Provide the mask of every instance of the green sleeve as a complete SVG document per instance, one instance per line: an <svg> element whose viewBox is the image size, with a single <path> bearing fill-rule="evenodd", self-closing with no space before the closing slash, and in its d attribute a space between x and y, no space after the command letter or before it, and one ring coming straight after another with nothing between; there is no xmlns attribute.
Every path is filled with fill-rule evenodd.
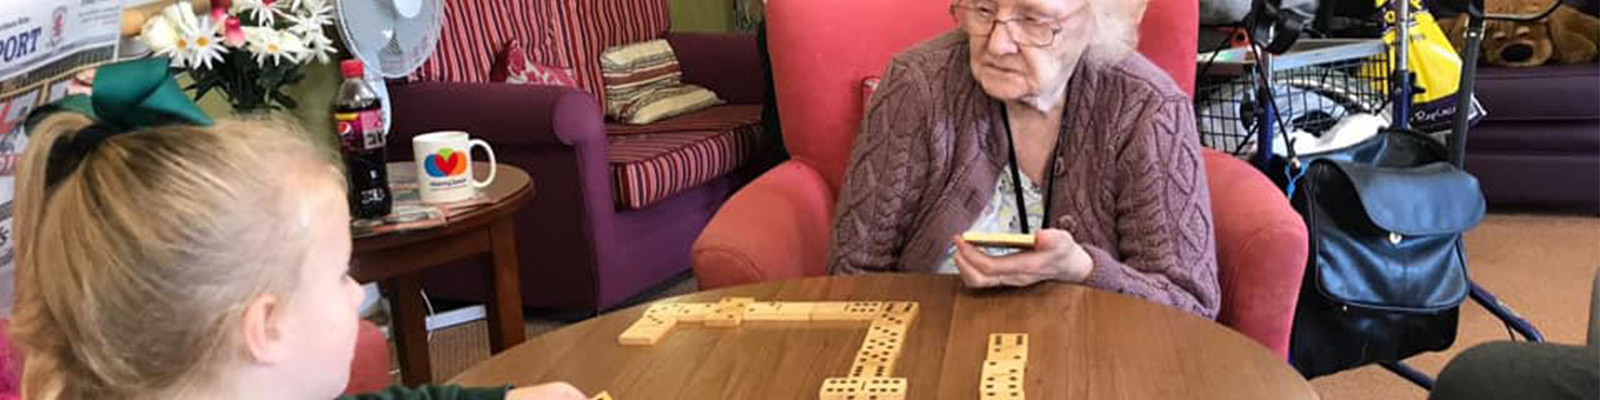
<svg viewBox="0 0 1600 400"><path fill-rule="evenodd" d="M340 397L338 400L503 400L510 388L509 386L486 388L471 388L452 385L424 385L413 388L409 388L396 385L381 391Z"/></svg>

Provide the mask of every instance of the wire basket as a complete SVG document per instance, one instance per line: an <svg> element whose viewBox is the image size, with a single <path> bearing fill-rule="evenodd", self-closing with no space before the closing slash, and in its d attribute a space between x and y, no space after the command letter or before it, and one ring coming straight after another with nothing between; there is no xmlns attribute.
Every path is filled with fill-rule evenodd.
<svg viewBox="0 0 1600 400"><path fill-rule="evenodd" d="M1270 93L1277 110L1277 117L1273 124L1278 137L1294 131L1296 137L1307 137L1302 132L1318 138L1345 117L1360 113L1387 116L1388 96L1388 52L1383 42L1376 39L1308 39L1299 41L1289 51L1271 58L1272 67ZM1248 48L1235 48L1199 54L1200 72L1195 107L1197 130L1204 146L1240 157L1248 157L1258 150L1258 138L1266 108L1258 98L1254 75L1258 67ZM1273 141L1275 152L1282 152L1286 146L1281 139Z"/></svg>

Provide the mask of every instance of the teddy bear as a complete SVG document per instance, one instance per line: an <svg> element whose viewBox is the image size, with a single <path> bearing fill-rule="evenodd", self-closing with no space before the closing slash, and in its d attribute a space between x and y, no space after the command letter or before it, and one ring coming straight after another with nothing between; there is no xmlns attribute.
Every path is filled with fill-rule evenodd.
<svg viewBox="0 0 1600 400"><path fill-rule="evenodd" d="M1597 54L1597 44L1600 40L1600 18L1585 14L1566 4L1561 4L1544 20L1533 22L1487 21L1481 49L1482 58L1487 64L1510 67L1528 67L1542 65L1550 61L1570 64L1594 61ZM1490 14L1538 14L1548 9L1556 0L1486 0L1485 11ZM1463 50L1467 19L1463 15L1440 20L1440 24L1458 51Z"/></svg>

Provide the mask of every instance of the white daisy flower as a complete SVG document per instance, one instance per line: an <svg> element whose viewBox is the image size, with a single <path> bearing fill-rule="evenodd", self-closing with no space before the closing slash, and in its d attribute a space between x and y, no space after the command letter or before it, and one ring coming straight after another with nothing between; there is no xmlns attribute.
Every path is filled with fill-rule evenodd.
<svg viewBox="0 0 1600 400"><path fill-rule="evenodd" d="M247 40L247 47L252 53L257 63L266 65L269 60L274 63L284 62L297 63L304 59L309 51L304 42L298 37L289 33L268 28L256 27L246 27L244 29Z"/></svg>
<svg viewBox="0 0 1600 400"><path fill-rule="evenodd" d="M170 57L173 67L181 68L185 65L188 57L189 43L173 24L160 15L148 19L142 28L139 39L150 48L159 56Z"/></svg>
<svg viewBox="0 0 1600 400"><path fill-rule="evenodd" d="M330 55L338 53L333 41L326 33L325 27L333 23L331 6L322 3L317 9L304 11L298 14L292 14L285 17L291 24L287 29L288 33L299 36L307 49L307 58L313 58L320 63L326 63L330 61Z"/></svg>
<svg viewBox="0 0 1600 400"><path fill-rule="evenodd" d="M219 36L214 28L208 22L203 25L204 29L197 31L195 35L186 37L190 42L192 51L188 62L191 67L210 68L213 62L221 62L222 56L227 50L224 46L224 39Z"/></svg>
<svg viewBox="0 0 1600 400"><path fill-rule="evenodd" d="M327 4L327 0L291 0L286 3L289 10L315 10L323 8Z"/></svg>
<svg viewBox="0 0 1600 400"><path fill-rule="evenodd" d="M273 0L235 0L232 5L232 13L239 14L248 11L257 24L264 26L270 26L274 24L277 12L274 8L274 4L279 3Z"/></svg>
<svg viewBox="0 0 1600 400"><path fill-rule="evenodd" d="M331 6L323 5L320 9L309 10L305 13L287 15L285 18L292 24L287 28L292 32L303 35L315 32L321 32L324 26L330 25L334 22L332 14L332 10Z"/></svg>
<svg viewBox="0 0 1600 400"><path fill-rule="evenodd" d="M221 39L216 28L209 21L197 18L189 2L179 2L164 8L162 13L147 21L141 30L141 39L159 55L171 58L173 67L200 67L209 68L212 62L221 61L221 53L226 51L221 45Z"/></svg>
<svg viewBox="0 0 1600 400"><path fill-rule="evenodd" d="M187 2L178 2L164 8L160 16L172 24L172 26L179 29L191 31L198 28L199 24L199 20L194 12L191 4Z"/></svg>
<svg viewBox="0 0 1600 400"><path fill-rule="evenodd" d="M319 63L328 63L332 60L331 56L338 53L338 49L335 45L333 40L320 30L308 33L304 38L308 52L308 58L314 59Z"/></svg>

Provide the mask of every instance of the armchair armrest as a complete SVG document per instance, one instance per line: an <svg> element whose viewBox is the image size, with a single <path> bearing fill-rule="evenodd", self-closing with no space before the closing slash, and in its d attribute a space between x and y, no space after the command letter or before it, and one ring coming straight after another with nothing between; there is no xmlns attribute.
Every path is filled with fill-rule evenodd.
<svg viewBox="0 0 1600 400"><path fill-rule="evenodd" d="M464 130L497 146L549 146L580 147L605 144L603 117L599 106L590 95L577 89L557 86L485 83L420 82L390 86L389 91L392 104L393 132L389 139L391 157L397 154L403 159L410 157L410 137L423 133L442 130Z"/></svg>
<svg viewBox="0 0 1600 400"><path fill-rule="evenodd" d="M1287 360L1290 332L1308 254L1307 228L1286 198L1270 180L1244 161L1207 149L1204 154L1213 212L1222 302L1218 320L1262 344Z"/></svg>
<svg viewBox="0 0 1600 400"><path fill-rule="evenodd" d="M755 35L748 34L686 33L672 33L665 36L676 54L686 82L707 87L731 104L761 104L765 95L766 86L764 74L765 69L761 62Z"/></svg>
<svg viewBox="0 0 1600 400"><path fill-rule="evenodd" d="M714 216L693 245L692 254L693 269L701 290L750 283L822 275L826 274L826 259L830 237L834 197L822 176L807 164L792 160L783 163L759 177L729 199Z"/></svg>
<svg viewBox="0 0 1600 400"><path fill-rule="evenodd" d="M350 376L344 393L348 395L375 392L390 386L388 341L377 326L368 321L362 320L359 327L357 344L352 362Z"/></svg>

